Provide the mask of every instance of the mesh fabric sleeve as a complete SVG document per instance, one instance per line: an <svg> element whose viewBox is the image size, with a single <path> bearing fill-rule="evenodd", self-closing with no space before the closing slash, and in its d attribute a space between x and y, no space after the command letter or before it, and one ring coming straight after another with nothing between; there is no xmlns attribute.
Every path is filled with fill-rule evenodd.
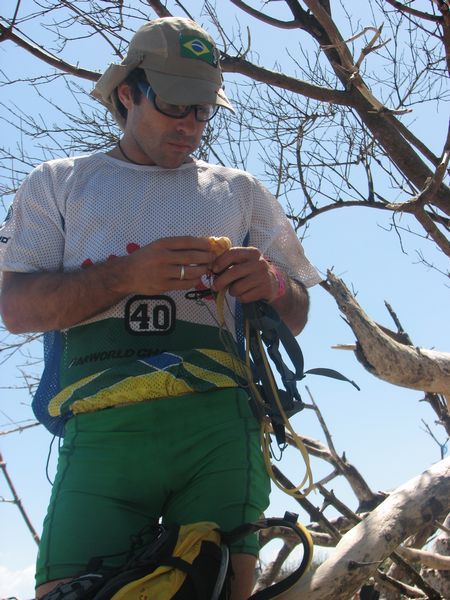
<svg viewBox="0 0 450 600"><path fill-rule="evenodd" d="M290 277L303 283L306 287L310 287L320 282L322 278L314 267L305 256L304 250L296 234L277 199L263 186L254 179L252 211L249 233L249 245L257 247L265 257L277 265Z"/></svg>
<svg viewBox="0 0 450 600"><path fill-rule="evenodd" d="M7 223L0 231L0 235L7 239L1 244L0 257L0 269L4 271L27 272L50 271L56 271L61 269L64 250L64 221L62 213L56 199L56 192L51 168L45 162L31 172L19 189L11 206Z"/></svg>

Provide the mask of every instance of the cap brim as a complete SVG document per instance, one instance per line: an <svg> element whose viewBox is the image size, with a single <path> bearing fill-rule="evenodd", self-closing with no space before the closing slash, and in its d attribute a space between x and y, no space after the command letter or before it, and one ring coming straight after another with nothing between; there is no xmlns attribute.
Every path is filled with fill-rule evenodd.
<svg viewBox="0 0 450 600"><path fill-rule="evenodd" d="M165 101L172 104L183 104L188 105L208 103L220 106L226 108L231 111L235 112L233 107L222 88L218 89L213 82L202 79L165 74L160 72L144 68L147 79L156 94Z"/></svg>
<svg viewBox="0 0 450 600"><path fill-rule="evenodd" d="M234 113L235 111L222 88L217 90L214 82L196 78L170 75L144 68L148 80L155 92L165 101L174 104L194 104L211 103L227 109ZM91 95L102 102L112 114L121 128L125 129L125 121L117 109L116 87L123 82L131 71L138 66L142 67L142 57L132 56L121 64L111 64L105 72L99 79L91 93Z"/></svg>
<svg viewBox="0 0 450 600"><path fill-rule="evenodd" d="M127 63L117 64L111 64L99 79L91 93L91 95L104 102L109 99L113 91L120 83L124 81L131 71L139 66L143 59L136 58L136 59Z"/></svg>
<svg viewBox="0 0 450 600"><path fill-rule="evenodd" d="M125 127L125 121L117 109L116 104L117 100L115 92L118 85L126 79L130 72L142 62L142 58L138 57L125 64L111 64L105 72L99 79L90 94L97 99L110 111L123 131Z"/></svg>

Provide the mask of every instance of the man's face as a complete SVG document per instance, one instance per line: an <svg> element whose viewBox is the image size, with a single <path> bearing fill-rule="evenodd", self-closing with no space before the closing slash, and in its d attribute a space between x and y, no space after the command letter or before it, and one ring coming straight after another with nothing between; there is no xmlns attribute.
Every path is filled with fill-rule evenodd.
<svg viewBox="0 0 450 600"><path fill-rule="evenodd" d="M124 139L127 144L128 149L132 149L135 157L139 155L140 157L137 161L143 164L156 165L166 168L176 168L185 162L192 152L198 148L205 125L205 122L198 122L193 111L181 119L175 119L162 114L156 110L152 102L142 96L138 105L133 103L129 86L125 84L121 84L118 89L119 97L128 110Z"/></svg>

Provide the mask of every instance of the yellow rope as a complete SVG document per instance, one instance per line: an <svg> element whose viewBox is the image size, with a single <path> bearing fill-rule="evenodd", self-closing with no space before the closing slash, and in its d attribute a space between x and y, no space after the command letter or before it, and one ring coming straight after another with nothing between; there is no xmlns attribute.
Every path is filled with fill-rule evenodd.
<svg viewBox="0 0 450 600"><path fill-rule="evenodd" d="M217 309L217 313L219 321L219 324L221 328L225 327L225 317L224 310L225 300L225 296L226 290L222 289L222 290L218 292L215 296L215 300Z"/></svg>
<svg viewBox="0 0 450 600"><path fill-rule="evenodd" d="M287 494L294 496L306 496L314 487L313 478L308 451L301 439L293 429L283 408L272 372L260 335L258 331L257 338L266 371L270 384L272 393L277 405L278 411L281 416L285 427L291 435L293 441L293 445L300 451L305 465L305 474L300 484L294 487L289 488L281 484L276 477L270 459L270 451L271 435L273 432L270 420L267 416L263 416L261 423L261 443L266 469L270 477L277 487ZM248 321L245 322L246 355L245 353L246 376L252 396L260 406L264 406L264 401L258 389L253 380L250 359L249 343L250 329ZM226 328L224 311L226 290L222 290L215 296L218 318L221 331ZM303 493L299 491L307 485L306 489Z"/></svg>
<svg viewBox="0 0 450 600"><path fill-rule="evenodd" d="M257 338L267 375L270 382L271 390L276 402L278 410L282 418L284 425L292 436L293 444L301 453L305 466L306 471L302 481L299 485L291 488L286 487L279 482L274 474L270 458L270 447L272 428L269 417L264 416L261 423L261 442L266 469L269 475L276 486L288 495L305 496L314 488L313 477L311 468L309 455L307 450L301 439L293 429L284 411L272 373L259 332L258 331ZM250 363L249 342L250 329L248 320L245 325L246 351L246 360L247 370L249 374L249 382L253 395L260 404L265 404L260 394L252 379ZM299 492L307 483L308 486L304 493Z"/></svg>
<svg viewBox="0 0 450 600"><path fill-rule="evenodd" d="M266 469L271 479L277 487L289 495L298 497L307 495L314 487L309 455L305 446L290 424L279 397L278 390L262 342L260 332L257 332L257 338L270 386L285 427L291 434L294 446L300 451L305 464L306 471L302 481L298 486L288 488L281 484L276 477L270 459L270 447L272 428L270 418L265 415L265 403L254 381L250 361L250 327L247 319L245 325L245 338L246 342L245 363L237 356L239 367L243 368L253 399L259 407L263 416L261 420L261 444ZM215 294L216 309L218 317L220 337L226 348L233 357L236 352L228 348L229 344L225 340L223 332L227 330L225 319L225 298L226 290L224 289ZM311 564L313 553L313 541L309 531L298 521L296 525L304 535L304 551L307 555L307 561L303 571L303 575ZM306 483L308 486L304 493L300 492Z"/></svg>

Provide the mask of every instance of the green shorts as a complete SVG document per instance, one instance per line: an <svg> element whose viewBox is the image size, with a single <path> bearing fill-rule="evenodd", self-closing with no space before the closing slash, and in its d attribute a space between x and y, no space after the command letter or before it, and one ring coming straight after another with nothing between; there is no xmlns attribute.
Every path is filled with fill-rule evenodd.
<svg viewBox="0 0 450 600"><path fill-rule="evenodd" d="M145 527L161 520L165 523L187 524L202 521L215 521L225 532L243 523L258 519L269 503L270 481L266 472L260 447L259 426L249 407L247 393L241 389L234 388L208 393L161 399L75 416L68 421L38 555L36 575L37 585L56 579L84 574L91 557L105 557L102 565L115 567L123 561L124 556L111 556L127 552L133 537ZM256 537L249 536L231 548L231 552L257 554L258 548Z"/></svg>

